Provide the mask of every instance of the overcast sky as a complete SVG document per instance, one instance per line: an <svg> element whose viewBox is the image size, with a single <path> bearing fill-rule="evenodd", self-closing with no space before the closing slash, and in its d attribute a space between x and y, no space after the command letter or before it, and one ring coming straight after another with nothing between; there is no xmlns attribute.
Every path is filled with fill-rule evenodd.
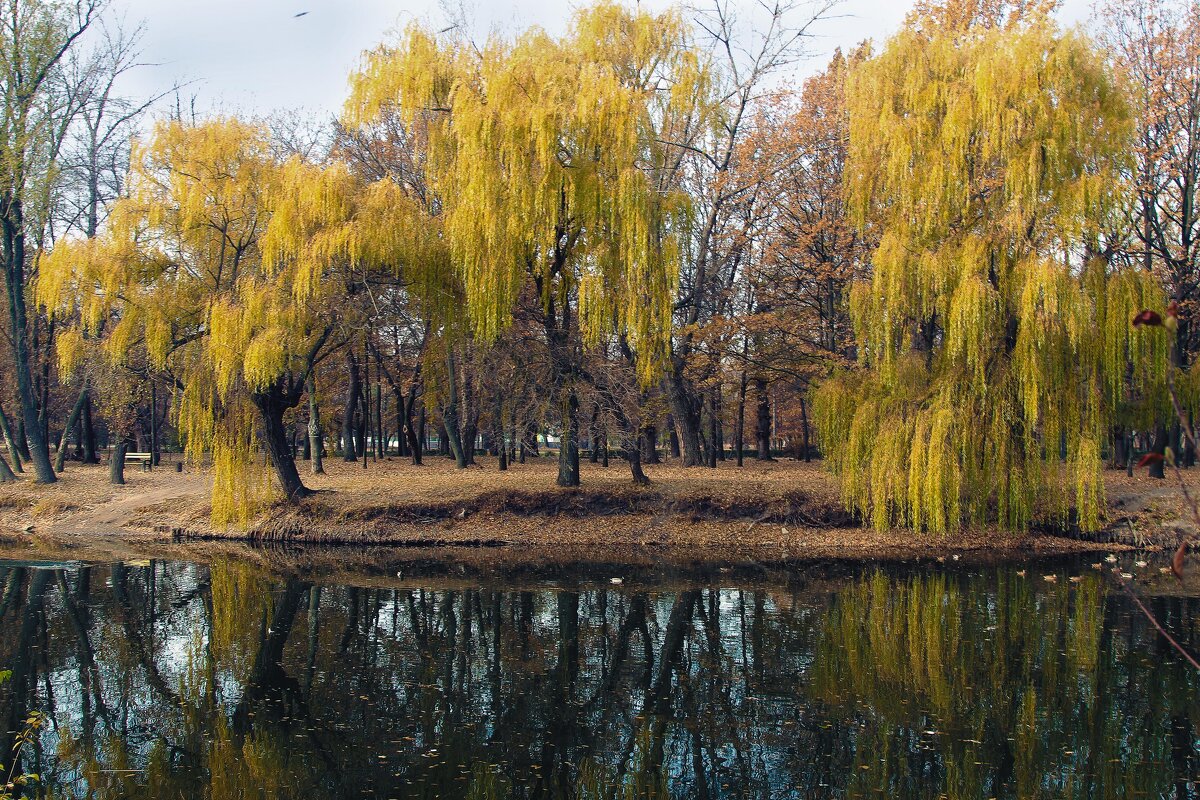
<svg viewBox="0 0 1200 800"><path fill-rule="evenodd" d="M435 3L418 0L111 0L111 15L128 26L144 25L142 50L148 65L130 77L125 90L137 96L156 94L178 83L189 82L185 98L194 96L199 110L219 109L228 113L257 114L279 109L302 109L318 114L337 114L345 95L347 78L363 51L374 46L415 18L437 24L448 19ZM848 47L868 38L882 40L902 22L911 0L845 0L834 18L815 25L809 46L812 56L801 72L822 66L836 47ZM572 9L580 4L538 0L464 0L476 36L483 39L489 29L517 30L537 23L554 33L563 29ZM1062 16L1068 24L1086 20L1092 0L1065 0ZM741 3L747 11L757 6L757 0L732 0L735 8ZM667 4L667 0L646 0L642 3L656 8Z"/></svg>

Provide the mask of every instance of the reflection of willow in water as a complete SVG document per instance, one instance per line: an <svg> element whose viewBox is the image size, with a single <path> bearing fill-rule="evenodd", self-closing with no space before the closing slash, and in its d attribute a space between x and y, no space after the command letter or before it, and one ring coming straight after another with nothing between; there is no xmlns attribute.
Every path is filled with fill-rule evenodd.
<svg viewBox="0 0 1200 800"><path fill-rule="evenodd" d="M9 569L0 574L0 656L14 665L14 690L2 695L6 721L38 706L56 719L25 766L43 774L51 794L66 797L286 798L303 796L518 797L564 798L933 796L985 797L1170 795L1177 778L1195 773L1196 680L1159 649L1154 636L1096 581L1035 589L1003 569L984 576L883 575L822 581L819 589L635 591L619 590L366 589L275 578L244 565L162 564L52 571ZM1159 609L1189 638L1179 600Z"/></svg>
<svg viewBox="0 0 1200 800"><path fill-rule="evenodd" d="M857 718L850 793L866 795L873 790L900 796L984 797L1007 793L1021 798L1050 797L1195 796L1196 760L1197 676L1182 665L1163 663L1163 644L1140 618L1132 618L1107 596L1100 576L1033 589L1030 581L1012 572L1001 572L984 593L976 583L933 574L894 580L879 573L840 592L829 609L812 677L813 694L825 703Z"/></svg>

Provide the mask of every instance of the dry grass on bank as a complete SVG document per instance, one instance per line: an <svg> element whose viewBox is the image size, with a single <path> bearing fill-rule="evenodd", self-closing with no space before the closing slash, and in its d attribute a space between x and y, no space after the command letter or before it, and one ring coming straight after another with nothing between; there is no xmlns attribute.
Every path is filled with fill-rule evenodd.
<svg viewBox="0 0 1200 800"><path fill-rule="evenodd" d="M500 473L493 458L481 458L478 466L459 471L445 458L430 457L422 468L399 459L363 465L329 458L324 476L309 476L307 463L300 464L306 483L319 493L295 507L277 506L254 521L249 537L261 541L390 544L414 548L527 546L578 549L601 554L614 547L707 548L718 558L727 548L782 549L790 554L847 550L865 554L886 551L1073 549L1086 545L1049 537L976 532L945 539L902 532L882 533L857 528L841 504L836 481L817 464L748 461L742 470L727 461L716 470L684 469L673 464L647 466L650 487L634 487L625 463L615 460L608 469L584 461L581 491L555 487L556 463L552 458L536 459ZM106 467L71 464L57 485L36 486L27 480L0 488L0 530L11 535L81 541L98 535L149 538L246 538L246 531L212 529L208 523L208 477L203 471L127 470L127 486L110 486ZM1173 539L1181 528L1179 494L1172 480L1155 482L1142 474L1130 478L1116 472L1107 474L1111 531L1147 544Z"/></svg>

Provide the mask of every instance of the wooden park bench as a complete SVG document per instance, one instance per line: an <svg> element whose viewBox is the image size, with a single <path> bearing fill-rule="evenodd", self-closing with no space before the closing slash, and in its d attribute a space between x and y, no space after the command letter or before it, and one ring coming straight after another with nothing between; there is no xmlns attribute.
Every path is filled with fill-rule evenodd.
<svg viewBox="0 0 1200 800"><path fill-rule="evenodd" d="M127 463L132 462L140 463L142 471L150 471L152 465L153 457L152 453L132 452L125 455L125 459Z"/></svg>

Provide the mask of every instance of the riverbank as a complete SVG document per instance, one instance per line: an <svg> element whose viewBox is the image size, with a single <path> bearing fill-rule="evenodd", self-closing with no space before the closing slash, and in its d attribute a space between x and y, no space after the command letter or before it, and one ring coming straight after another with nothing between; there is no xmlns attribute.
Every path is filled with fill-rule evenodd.
<svg viewBox="0 0 1200 800"><path fill-rule="evenodd" d="M715 470L684 469L670 464L648 466L652 486L634 487L619 462L608 468L584 463L582 489L568 490L554 487L555 463L543 458L500 472L491 460L461 471L444 459L432 457L424 467L393 460L363 465L329 460L326 475L305 478L318 494L293 507L279 505L255 520L248 531L216 529L209 524L208 475L202 471L162 468L149 472L128 470L126 486L111 486L105 467L71 464L58 483L47 487L24 481L0 487L0 534L14 542L33 541L71 547L112 539L148 542L242 540L265 544L387 545L414 549L413 558L449 551L479 550L486 561L512 559L602 561L620 552L625 560L661 560L669 550L683 560L717 561L739 553L748 560L801 557L898 558L972 552L1021 553L1069 553L1112 545L1172 546L1185 526L1178 518L1181 506L1172 482L1110 472L1105 476L1111 509L1106 531L1087 538L1040 533L1022 535L980 530L945 538L865 529L843 508L835 480L818 465L791 461L749 462L742 470L728 463Z"/></svg>

